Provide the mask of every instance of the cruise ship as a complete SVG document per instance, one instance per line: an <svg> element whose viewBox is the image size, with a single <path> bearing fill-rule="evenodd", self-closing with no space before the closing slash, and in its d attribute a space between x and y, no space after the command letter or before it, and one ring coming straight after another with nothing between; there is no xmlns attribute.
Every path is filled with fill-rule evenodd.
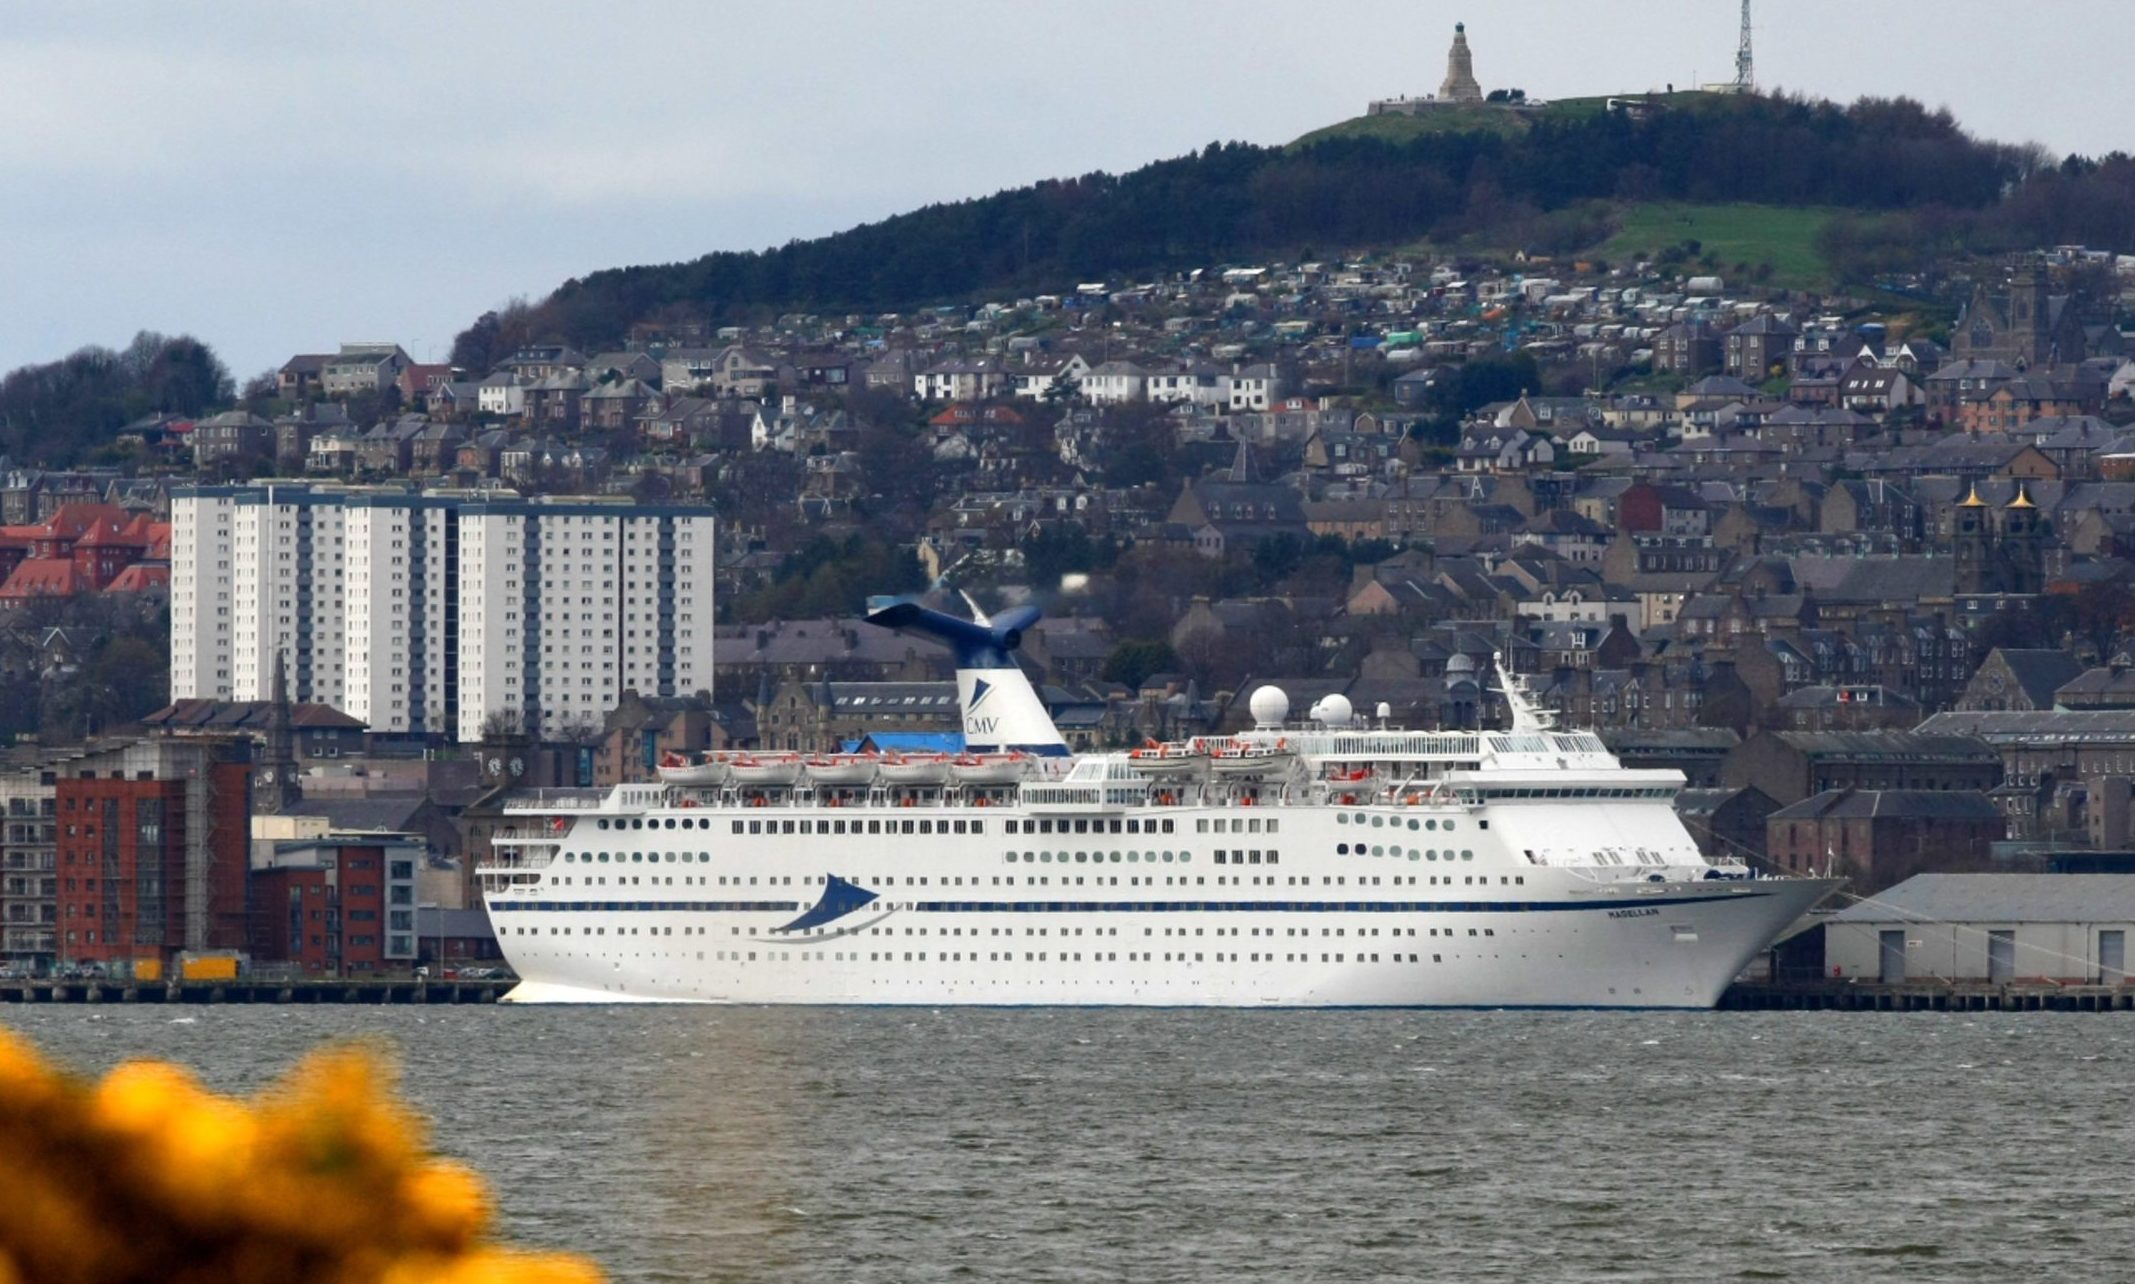
<svg viewBox="0 0 2135 1284"><path fill-rule="evenodd" d="M1501 663L1496 672L1510 715L1506 730L1420 731L1393 728L1331 695L1296 718L1279 688L1251 694L1252 730L1116 752L1071 754L1013 656L1035 608L968 620L900 599L872 603L868 623L942 641L955 652L966 750L958 755L708 754L663 763L660 783L520 794L479 878L500 946L520 979L508 1002L1316 1007L1711 1007L1745 964L1836 885L1832 879L1774 878L1702 855L1673 810L1680 772L1623 768L1593 732L1557 729Z"/></svg>

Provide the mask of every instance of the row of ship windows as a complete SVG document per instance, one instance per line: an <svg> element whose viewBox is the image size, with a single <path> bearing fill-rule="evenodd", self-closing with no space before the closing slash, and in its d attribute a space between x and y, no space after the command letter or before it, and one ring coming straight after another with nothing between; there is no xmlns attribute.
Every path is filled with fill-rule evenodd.
<svg viewBox="0 0 2135 1284"><path fill-rule="evenodd" d="M904 937L938 935L946 937L1015 937L1018 928L951 928L934 929L906 927L901 930ZM1119 928L1039 927L1020 929L1022 935L1044 937L1119 936ZM1457 937L1461 932L1453 927L1423 929L1397 928L1357 928L1356 937L1402 936ZM1239 928L1167 928L1160 929L1163 937L1240 936ZM1248 936L1273 938L1278 935L1309 938L1315 933L1311 928L1264 929L1252 928L1245 931ZM674 928L617 927L616 936L674 936ZM895 937L901 932L898 928L870 927L859 935ZM540 936L545 933L538 927L510 927L505 934L520 936ZM1317 932L1323 938L1348 936L1349 928L1322 928ZM1495 937L1494 928L1465 928L1467 937ZM713 929L684 927L681 934L685 937L711 935ZM546 936L573 935L572 928L547 928ZM584 935L608 935L605 928L587 928ZM1159 935L1158 929L1144 928L1145 938ZM730 935L740 935L741 928L730 928Z"/></svg>
<svg viewBox="0 0 2135 1284"><path fill-rule="evenodd" d="M1338 812L1336 816L1337 823L1344 825L1353 824L1359 826L1401 828L1404 822L1403 818L1398 816L1390 817L1375 814ZM1451 819L1440 820L1408 818L1405 822L1409 830L1438 830L1453 831L1457 823ZM1487 822L1483 822L1483 827L1487 829Z"/></svg>
<svg viewBox="0 0 2135 1284"><path fill-rule="evenodd" d="M855 820L828 820L803 819L730 821L730 833L737 834L879 835L884 834L981 834L986 833L983 820L879 820ZM710 830L715 823L711 818L673 817L663 819L597 820L596 826L599 830L692 829Z"/></svg>
<svg viewBox="0 0 2135 1284"><path fill-rule="evenodd" d="M1458 860L1471 861L1475 858L1472 849L1452 850L1404 848L1398 845L1388 846L1374 844L1369 846L1368 854L1375 857L1388 856L1399 859L1405 855L1407 859L1437 861L1441 859L1448 861ZM1338 855L1367 855L1367 846L1362 843L1355 844L1339 843L1336 849Z"/></svg>
<svg viewBox="0 0 2135 1284"><path fill-rule="evenodd" d="M1170 834L1175 832L1175 820L1146 820L1097 817L1099 818L1004 820L1004 831L1009 834L1136 834ZM1260 820L1251 821L1253 832L1262 832ZM1267 832L1275 832L1276 821L1270 820L1267 824ZM1199 832L1207 832L1205 819ZM1244 822L1232 821L1234 827ZM1233 832L1247 832L1236 828Z"/></svg>
<svg viewBox="0 0 2135 1284"><path fill-rule="evenodd" d="M1481 789L1463 786L1459 792L1464 801L1516 799L1625 798L1672 798L1675 791L1665 788L1499 788Z"/></svg>
<svg viewBox="0 0 2135 1284"><path fill-rule="evenodd" d="M1313 953L1261 954L1162 952L1127 952L1123 961L1136 962L1199 963L1203 962L1304 963L1347 963L1348 954L1320 952L1315 960ZM1014 952L960 952L938 952L932 961L949 962L1121 962L1123 957L1117 952L1023 952L1020 957ZM784 964L797 960L804 962L929 962L929 954L924 951L830 951L775 955L773 961ZM1360 963L1420 963L1423 957L1417 953L1359 953L1355 960ZM710 951L711 961L742 963L758 961L757 951ZM1442 963L1442 954L1430 954L1430 963ZM706 952L699 951L697 961L707 961Z"/></svg>
<svg viewBox="0 0 2135 1284"><path fill-rule="evenodd" d="M1057 860L1062 863L1104 863L1108 859L1115 863L1123 861L1133 863L1145 860L1152 863L1191 863L1192 852L1170 850L1143 852L1135 850L1109 852L1065 851L1057 852ZM1005 852L1007 862L1050 863L1056 859L1056 853L1049 850ZM1219 852L1217 856L1218 863L1223 863L1223 854Z"/></svg>

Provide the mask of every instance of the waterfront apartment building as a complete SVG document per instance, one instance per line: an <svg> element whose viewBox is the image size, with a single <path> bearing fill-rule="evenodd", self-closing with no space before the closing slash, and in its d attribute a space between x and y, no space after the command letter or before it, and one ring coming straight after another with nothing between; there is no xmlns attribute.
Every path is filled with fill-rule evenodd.
<svg viewBox="0 0 2135 1284"><path fill-rule="evenodd" d="M506 492L429 492L262 482L251 486L183 488L173 493L172 698L269 699L277 654L286 667L290 699L334 705L383 733L443 732L474 741L492 721L539 734L582 724L594 728L627 688L648 696L688 695L712 685L714 526L710 508L640 505L623 498L521 498Z"/></svg>
<svg viewBox="0 0 2135 1284"><path fill-rule="evenodd" d="M0 961L22 971L41 971L52 963L56 955L58 877L56 859L56 776L51 770L32 768L0 775L0 857Z"/></svg>
<svg viewBox="0 0 2135 1284"><path fill-rule="evenodd" d="M143 960L169 966L181 951L241 949L246 945L251 746L245 738L150 738L54 760L57 959L63 963L94 963L130 973Z"/></svg>
<svg viewBox="0 0 2135 1284"><path fill-rule="evenodd" d="M265 853L255 853L252 873L250 949L254 959L294 963L310 976L364 975L414 966L418 952L416 874L425 859L425 844L414 835L382 833L357 835L343 834L273 842Z"/></svg>

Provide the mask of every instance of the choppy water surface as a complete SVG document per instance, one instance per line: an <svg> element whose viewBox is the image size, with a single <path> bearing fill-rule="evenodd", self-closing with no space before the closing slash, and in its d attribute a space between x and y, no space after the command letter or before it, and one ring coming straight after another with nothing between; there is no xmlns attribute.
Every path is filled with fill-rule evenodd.
<svg viewBox="0 0 2135 1284"><path fill-rule="evenodd" d="M398 1051L410 1097L436 1120L440 1144L491 1176L514 1239L589 1252L619 1280L1294 1280L2127 1279L2135 1266L2135 1167L2128 1163L2135 1018L2107 1015L1275 1013L999 1010L200 1008L0 1008L0 1020L84 1070L145 1053L190 1063L216 1088L251 1090L325 1038L381 1035Z"/></svg>

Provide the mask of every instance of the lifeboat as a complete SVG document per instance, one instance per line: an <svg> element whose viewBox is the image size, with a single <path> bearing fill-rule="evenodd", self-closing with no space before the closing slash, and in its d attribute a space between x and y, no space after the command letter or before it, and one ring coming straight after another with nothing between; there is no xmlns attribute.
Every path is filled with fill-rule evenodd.
<svg viewBox="0 0 2135 1284"><path fill-rule="evenodd" d="M1266 744L1233 741L1215 747L1209 758L1210 769L1219 777L1235 779L1262 779L1287 772L1298 756L1282 741Z"/></svg>
<svg viewBox="0 0 2135 1284"><path fill-rule="evenodd" d="M883 757L879 764L879 774L885 782L897 785L938 785L946 782L950 777L951 761L946 754L894 754Z"/></svg>
<svg viewBox="0 0 2135 1284"><path fill-rule="evenodd" d="M708 754L695 757L670 752L663 755L656 768L658 775L665 784L688 787L706 787L719 785L728 779L730 770L728 762L720 755Z"/></svg>
<svg viewBox="0 0 2135 1284"><path fill-rule="evenodd" d="M801 775L803 764L799 754L737 754L728 761L731 779L738 783L759 786L781 786L793 784Z"/></svg>
<svg viewBox="0 0 2135 1284"><path fill-rule="evenodd" d="M804 769L809 779L818 784L842 786L855 786L867 784L876 775L877 761L873 756L857 754L813 755L805 760Z"/></svg>
<svg viewBox="0 0 2135 1284"><path fill-rule="evenodd" d="M1140 773L1154 777L1167 778L1197 775L1207 768L1210 758L1197 743L1152 743L1128 752L1128 761Z"/></svg>
<svg viewBox="0 0 2135 1284"><path fill-rule="evenodd" d="M972 785L1003 785L1017 783L1024 775L1029 755L1018 752L985 754L962 754L950 762L951 777L959 784Z"/></svg>

